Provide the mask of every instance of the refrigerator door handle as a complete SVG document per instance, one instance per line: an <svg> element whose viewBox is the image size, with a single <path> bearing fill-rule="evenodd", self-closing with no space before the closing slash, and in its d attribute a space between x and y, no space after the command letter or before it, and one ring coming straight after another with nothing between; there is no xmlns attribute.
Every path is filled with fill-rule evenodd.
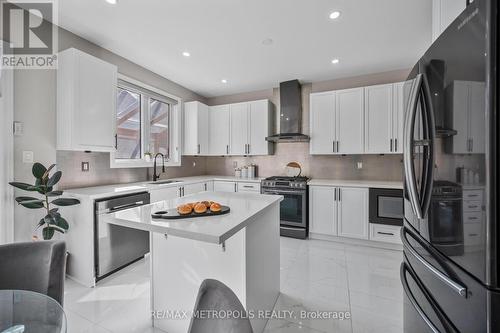
<svg viewBox="0 0 500 333"><path fill-rule="evenodd" d="M454 326L436 302L417 276L411 267L404 262L400 265L400 277L404 291L411 304L433 333L434 332L441 333L425 313L415 298L409 286L406 274L407 273L411 276L427 301L431 306L433 310L446 332L453 333L459 333L458 329Z"/></svg>
<svg viewBox="0 0 500 333"><path fill-rule="evenodd" d="M423 105L425 123L424 134L426 139L429 143L424 149L425 151L424 158L427 162L425 166L425 177L423 180L423 186L424 184L422 199L422 218L426 217L430 207L434 180L434 166L435 162L434 157L435 135L435 124L434 113L430 88L426 76L422 74L421 91L423 97L424 107Z"/></svg>
<svg viewBox="0 0 500 333"><path fill-rule="evenodd" d="M406 235L408 232L406 228L401 228L401 239L405 250L406 250L414 257L433 274L437 277L443 282L458 293L461 297L467 298L467 288L460 284L461 283L456 282L443 273L438 269L431 264L420 255L411 245L408 240Z"/></svg>
<svg viewBox="0 0 500 333"><path fill-rule="evenodd" d="M414 80L410 91L409 100L407 105L403 145L403 153L404 171L408 194L413 210L418 219L422 219L423 217L418 197L416 180L415 177L415 169L412 161L413 151L413 146L414 128L418 102L419 88L421 85L422 75L418 75Z"/></svg>
<svg viewBox="0 0 500 333"><path fill-rule="evenodd" d="M408 282L406 276L406 272L411 273L406 267L405 263L403 262L400 267L401 280L404 291L408 298L411 304L433 333L441 333L427 316L418 303L415 298L408 285Z"/></svg>

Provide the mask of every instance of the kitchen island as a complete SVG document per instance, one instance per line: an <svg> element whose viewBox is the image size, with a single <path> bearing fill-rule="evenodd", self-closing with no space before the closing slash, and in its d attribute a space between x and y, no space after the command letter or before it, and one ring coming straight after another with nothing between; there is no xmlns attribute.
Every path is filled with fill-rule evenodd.
<svg viewBox="0 0 500 333"><path fill-rule="evenodd" d="M233 290L247 311L255 313L251 321L254 332L262 332L267 322L266 318L259 318L259 312L273 310L280 288L279 204L283 197L246 193L233 193L206 192L159 202L110 214L103 218L103 222L143 230L150 231L151 265L151 292L153 325L170 333L187 333L198 290L203 280L208 278L220 280ZM230 214L225 215L176 220L153 219L150 215L157 211L175 208L180 204L205 200L218 202L231 208Z"/></svg>

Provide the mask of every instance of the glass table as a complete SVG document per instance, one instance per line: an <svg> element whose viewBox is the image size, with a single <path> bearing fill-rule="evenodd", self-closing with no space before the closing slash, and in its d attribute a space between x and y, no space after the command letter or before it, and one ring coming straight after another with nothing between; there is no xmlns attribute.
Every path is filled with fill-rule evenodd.
<svg viewBox="0 0 500 333"><path fill-rule="evenodd" d="M65 333L67 325L64 311L60 304L52 298L42 294L34 292L21 290L0 290L0 333L29 333L33 332L40 333Z"/></svg>

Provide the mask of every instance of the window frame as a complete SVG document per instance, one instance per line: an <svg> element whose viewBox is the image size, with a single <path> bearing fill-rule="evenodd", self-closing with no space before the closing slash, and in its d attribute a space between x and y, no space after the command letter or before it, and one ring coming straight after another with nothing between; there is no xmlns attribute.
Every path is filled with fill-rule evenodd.
<svg viewBox="0 0 500 333"><path fill-rule="evenodd" d="M182 124L181 119L181 114L182 98L168 93L164 91L124 75L118 73L118 80L116 86L115 93L120 88L128 90L137 93L141 95L140 107L141 127L141 151L142 157L138 159L116 159L116 151L110 152L110 168L138 168L153 167L154 163L154 156L148 161L144 154L149 148L150 132L150 101L153 100L169 104L168 124L169 128L168 152L169 156L165 156L165 166L181 166L181 128ZM168 103L168 99L176 100L177 104ZM140 89L126 87L127 83ZM156 95L148 95L147 90ZM123 81L125 84L121 86L120 81ZM113 111L116 118L116 109ZM139 90L143 87L144 91ZM164 97L163 101L160 96Z"/></svg>

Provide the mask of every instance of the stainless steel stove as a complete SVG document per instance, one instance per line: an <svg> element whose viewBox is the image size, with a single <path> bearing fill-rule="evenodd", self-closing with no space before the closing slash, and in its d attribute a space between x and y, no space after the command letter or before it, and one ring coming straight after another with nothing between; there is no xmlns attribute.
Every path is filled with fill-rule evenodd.
<svg viewBox="0 0 500 333"><path fill-rule="evenodd" d="M262 180L261 185L261 193L268 194L282 195L284 198L280 205L280 232L281 236L305 239L308 235L308 204L307 177L286 177L274 176Z"/></svg>

